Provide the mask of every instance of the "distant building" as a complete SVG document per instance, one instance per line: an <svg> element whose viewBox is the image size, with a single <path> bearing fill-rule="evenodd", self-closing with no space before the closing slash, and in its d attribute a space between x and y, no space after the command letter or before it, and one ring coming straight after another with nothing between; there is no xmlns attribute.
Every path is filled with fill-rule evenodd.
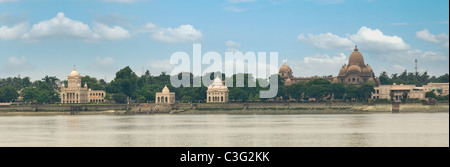
<svg viewBox="0 0 450 167"><path fill-rule="evenodd" d="M284 83L285 86L288 86L298 82L308 82L317 79L323 79L327 80L331 82L333 81L333 77L294 77L293 74L292 70L289 65L285 64L283 64L279 70L279 76L283 78L284 78L285 82Z"/></svg>
<svg viewBox="0 0 450 167"><path fill-rule="evenodd" d="M64 83L62 84L61 89L60 95L61 103L88 103L90 102L95 103L100 102L104 102L105 92L106 91L98 90L94 90L88 89L87 83L84 84L84 87L82 87L81 82L81 75L76 71L75 67L74 67L72 72L68 75L68 83L67 88Z"/></svg>
<svg viewBox="0 0 450 167"><path fill-rule="evenodd" d="M356 45L354 51L350 56L348 64L344 64L340 70L337 77L294 77L291 69L286 63L280 68L279 73L280 76L285 79L285 85L287 86L293 84L297 82L307 82L316 79L324 79L334 83L352 84L358 86L368 82L373 82L377 86L381 84L378 78L376 78L372 69L369 64L364 64L364 59L362 55L358 49Z"/></svg>
<svg viewBox="0 0 450 167"><path fill-rule="evenodd" d="M449 95L449 83L428 83L428 84L423 86L425 92L427 92L434 91L437 96L444 96Z"/></svg>
<svg viewBox="0 0 450 167"><path fill-rule="evenodd" d="M402 84L398 85L394 83L393 85L381 85L373 89L375 90L372 94L371 98L374 99L391 99L391 96L394 101L399 101L405 98L405 97L409 99L415 99L424 100L426 92L434 91L438 96L445 96L449 94L449 83L430 83L421 87L417 87L414 85L404 85Z"/></svg>
<svg viewBox="0 0 450 167"><path fill-rule="evenodd" d="M354 52L350 55L348 65L344 64L340 70L338 76L334 81L335 82L346 84L361 85L368 82L373 82L376 86L380 85L380 82L378 78L376 78L372 69L369 64L364 64L364 58L357 48L357 46L355 46Z"/></svg>
<svg viewBox="0 0 450 167"><path fill-rule="evenodd" d="M170 91L167 87L166 84L165 86L162 91L163 92L157 92L156 95L155 103L158 104L174 104L175 102L175 93Z"/></svg>
<svg viewBox="0 0 450 167"><path fill-rule="evenodd" d="M210 103L224 103L228 102L228 90L227 86L224 85L222 81L218 76L208 88L207 93L207 102Z"/></svg>

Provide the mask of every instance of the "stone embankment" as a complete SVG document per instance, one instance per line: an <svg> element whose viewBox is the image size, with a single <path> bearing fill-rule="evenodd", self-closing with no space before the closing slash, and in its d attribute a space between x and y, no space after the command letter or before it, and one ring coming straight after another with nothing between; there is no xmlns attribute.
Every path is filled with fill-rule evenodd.
<svg viewBox="0 0 450 167"><path fill-rule="evenodd" d="M394 106L390 103L378 103L374 104L368 103L230 103L222 104L198 103L196 104L177 104L167 105L145 104L119 105L34 105L4 106L0 107L0 115L16 115L63 114L170 114L256 114L336 114L381 113L392 113ZM423 113L430 112L449 112L449 103L447 102L432 104L433 105L418 103L401 103L399 106L399 113L421 112Z"/></svg>

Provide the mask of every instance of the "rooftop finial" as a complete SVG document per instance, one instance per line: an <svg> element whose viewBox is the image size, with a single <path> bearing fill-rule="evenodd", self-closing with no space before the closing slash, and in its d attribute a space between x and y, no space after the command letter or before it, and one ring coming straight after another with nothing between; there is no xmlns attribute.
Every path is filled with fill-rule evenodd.
<svg viewBox="0 0 450 167"><path fill-rule="evenodd" d="M355 45L355 47L354 51L358 51L357 45Z"/></svg>
<svg viewBox="0 0 450 167"><path fill-rule="evenodd" d="M75 65L73 65L73 71L76 71Z"/></svg>

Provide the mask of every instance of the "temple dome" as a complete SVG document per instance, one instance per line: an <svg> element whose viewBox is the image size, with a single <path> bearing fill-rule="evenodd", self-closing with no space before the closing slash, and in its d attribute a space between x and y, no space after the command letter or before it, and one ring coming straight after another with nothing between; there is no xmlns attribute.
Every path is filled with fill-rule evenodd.
<svg viewBox="0 0 450 167"><path fill-rule="evenodd" d="M166 85L165 85L164 89L163 87L162 93L170 93L170 91Z"/></svg>
<svg viewBox="0 0 450 167"><path fill-rule="evenodd" d="M290 67L286 64L283 64L280 69L279 72L279 73L283 72L287 73L291 71L292 71Z"/></svg>
<svg viewBox="0 0 450 167"><path fill-rule="evenodd" d="M371 69L370 69L367 67L363 67L362 70L363 73L371 73Z"/></svg>
<svg viewBox="0 0 450 167"><path fill-rule="evenodd" d="M332 83L338 83L339 82L337 78L338 77L334 77Z"/></svg>
<svg viewBox="0 0 450 167"><path fill-rule="evenodd" d="M212 90L214 89L215 90L225 90L229 89L225 86L224 85L222 81L219 77L216 77L216 78L213 83L214 84L212 84L207 88Z"/></svg>
<svg viewBox="0 0 450 167"><path fill-rule="evenodd" d="M343 67L342 65L341 71L340 69L339 75L345 75L347 69L345 64Z"/></svg>
<svg viewBox="0 0 450 167"><path fill-rule="evenodd" d="M347 69L347 73L352 71L356 71L360 73L362 72L361 68L357 65L352 65Z"/></svg>
<svg viewBox="0 0 450 167"><path fill-rule="evenodd" d="M69 75L69 77L77 77L81 76L76 70L74 66L73 70Z"/></svg>
<svg viewBox="0 0 450 167"><path fill-rule="evenodd" d="M292 82L290 78L287 78L285 81L285 83L286 85L290 85Z"/></svg>
<svg viewBox="0 0 450 167"><path fill-rule="evenodd" d="M355 46L354 52L350 55L349 60L349 66L352 65L356 65L363 66L364 64L364 59L362 55L358 50L357 46Z"/></svg>

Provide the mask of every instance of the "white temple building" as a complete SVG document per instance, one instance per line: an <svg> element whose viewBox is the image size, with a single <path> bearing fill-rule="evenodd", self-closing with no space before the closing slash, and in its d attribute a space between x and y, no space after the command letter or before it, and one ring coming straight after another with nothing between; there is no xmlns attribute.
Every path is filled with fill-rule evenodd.
<svg viewBox="0 0 450 167"><path fill-rule="evenodd" d="M207 103L227 103L228 101L228 90L227 86L224 85L222 81L218 76L208 88L207 93Z"/></svg>
<svg viewBox="0 0 450 167"><path fill-rule="evenodd" d="M163 92L157 92L156 95L155 103L158 104L174 104L175 102L175 93L170 91L167 87L166 84L165 86L162 91Z"/></svg>
<svg viewBox="0 0 450 167"><path fill-rule="evenodd" d="M86 82L82 88L81 81L82 76L76 71L75 67L74 67L72 72L68 75L68 83L67 88L64 83L62 84L61 89L60 95L61 103L87 103L91 102L93 103L104 102L105 92L106 91L98 90L94 90L88 89L87 83Z"/></svg>

